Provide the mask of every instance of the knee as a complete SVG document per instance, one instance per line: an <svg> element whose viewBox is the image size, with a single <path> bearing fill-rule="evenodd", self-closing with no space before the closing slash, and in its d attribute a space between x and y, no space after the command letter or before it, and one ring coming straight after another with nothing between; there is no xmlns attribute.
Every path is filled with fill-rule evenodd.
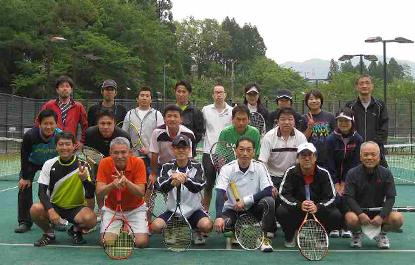
<svg viewBox="0 0 415 265"><path fill-rule="evenodd" d="M282 205L279 205L276 211L276 215L278 216L278 219L285 219L286 216L289 215L289 212L285 205L281 204Z"/></svg>
<svg viewBox="0 0 415 265"><path fill-rule="evenodd" d="M148 235L144 234L143 235L137 236L136 237L135 247L140 248L144 248L148 247Z"/></svg>
<svg viewBox="0 0 415 265"><path fill-rule="evenodd" d="M151 226L151 229L153 233L161 233L162 229L164 228L165 224L164 220L160 218L156 218L153 222Z"/></svg>
<svg viewBox="0 0 415 265"><path fill-rule="evenodd" d="M390 217L391 221L391 225L395 227L401 227L403 225L404 221L404 216L400 213L396 212L392 212L394 213L391 213Z"/></svg>
<svg viewBox="0 0 415 265"><path fill-rule="evenodd" d="M84 221L85 223L88 227L90 229L96 226L97 221L97 217L91 210L91 213L86 214L84 217Z"/></svg>
<svg viewBox="0 0 415 265"><path fill-rule="evenodd" d="M30 213L31 217L33 220L37 220L39 216L43 214L45 211L45 209L42 204L38 202L38 203L33 204L30 209Z"/></svg>
<svg viewBox="0 0 415 265"><path fill-rule="evenodd" d="M200 220L199 220L198 224L198 228L203 231L203 232L208 233L212 231L213 225L211 219L207 217L205 217Z"/></svg>
<svg viewBox="0 0 415 265"><path fill-rule="evenodd" d="M347 212L345 216L345 221L347 226L350 227L355 227L359 225L359 219L355 213L353 212Z"/></svg>

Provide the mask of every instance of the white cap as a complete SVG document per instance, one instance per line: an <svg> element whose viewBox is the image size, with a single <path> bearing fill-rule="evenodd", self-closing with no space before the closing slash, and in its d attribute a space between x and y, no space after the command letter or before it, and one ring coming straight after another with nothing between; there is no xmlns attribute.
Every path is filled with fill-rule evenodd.
<svg viewBox="0 0 415 265"><path fill-rule="evenodd" d="M337 116L336 115L335 119L342 118L344 118L348 120L353 121L353 117L348 116L348 115L343 112L342 112Z"/></svg>
<svg viewBox="0 0 415 265"><path fill-rule="evenodd" d="M312 143L306 142L307 143L303 143L299 145L297 149L297 153L299 153L303 151L308 150L312 152L313 153L315 153L317 151L315 147Z"/></svg>
<svg viewBox="0 0 415 265"><path fill-rule="evenodd" d="M258 90L254 85L252 88L251 86L251 90L250 88L246 93L247 94L253 92L255 92L259 94Z"/></svg>

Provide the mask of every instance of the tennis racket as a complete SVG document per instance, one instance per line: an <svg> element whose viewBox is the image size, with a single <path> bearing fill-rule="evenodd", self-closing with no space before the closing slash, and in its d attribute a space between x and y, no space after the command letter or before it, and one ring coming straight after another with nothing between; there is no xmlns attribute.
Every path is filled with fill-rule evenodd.
<svg viewBox="0 0 415 265"><path fill-rule="evenodd" d="M85 146L83 146L80 151L77 152L77 155L80 160L84 162L87 162L89 170L90 170L91 174L95 177L95 173L97 172L99 163L105 156L97 150L91 147Z"/></svg>
<svg viewBox="0 0 415 265"><path fill-rule="evenodd" d="M266 129L266 125L264 117L259 113L257 112L251 112L250 115L250 125L256 128L259 132L261 136L262 137L265 133Z"/></svg>
<svg viewBox="0 0 415 265"><path fill-rule="evenodd" d="M148 210L151 214L152 216L156 218L157 217L165 211L167 202L167 196L166 194L161 192L154 188L154 184L149 198L148 206Z"/></svg>
<svg viewBox="0 0 415 265"><path fill-rule="evenodd" d="M324 227L318 220L314 214L312 213L313 219L308 219L309 211L307 213L299 229L298 228L297 240L298 246L301 253L305 258L312 261L317 260L321 260L326 256L328 252L329 242L327 233ZM310 201L310 188L308 184L305 187L306 200Z"/></svg>
<svg viewBox="0 0 415 265"><path fill-rule="evenodd" d="M212 145L210 152L210 157L213 165L218 172L219 172L223 165L224 165L236 159L235 150L234 145L231 144L225 141L218 141Z"/></svg>
<svg viewBox="0 0 415 265"><path fill-rule="evenodd" d="M132 255L135 245L135 238L133 230L128 222L125 217L121 205L122 202L121 197L121 190L117 188L117 203L116 210L110 222L107 226L103 235L103 244L105 253L111 258L119 260L128 258Z"/></svg>
<svg viewBox="0 0 415 265"><path fill-rule="evenodd" d="M392 211L397 212L415 212L415 206L397 206L392 208ZM362 208L363 211L369 211L378 212L382 211L382 207L374 207L372 208Z"/></svg>
<svg viewBox="0 0 415 265"><path fill-rule="evenodd" d="M123 130L127 132L130 136L133 148L133 150L139 153L141 152L142 144L141 135L140 131L136 125L134 123L130 122L121 122L117 124L117 126L122 127Z"/></svg>
<svg viewBox="0 0 415 265"><path fill-rule="evenodd" d="M172 214L167 221L163 230L163 235L165 247L175 252L181 252L186 250L190 247L192 239L192 229L190 224L185 216L183 215L180 204L181 204L181 190L182 184L175 188L177 189L177 196L176 200L177 202L175 211Z"/></svg>
<svg viewBox="0 0 415 265"><path fill-rule="evenodd" d="M238 212L237 220L235 224L235 236L239 244L243 249L248 250L255 250L261 247L263 243L264 239L264 233L262 229L262 223L256 219L253 215L247 212L244 212L241 214ZM240 198L234 182L231 180L230 184L232 192L237 202L239 202Z"/></svg>

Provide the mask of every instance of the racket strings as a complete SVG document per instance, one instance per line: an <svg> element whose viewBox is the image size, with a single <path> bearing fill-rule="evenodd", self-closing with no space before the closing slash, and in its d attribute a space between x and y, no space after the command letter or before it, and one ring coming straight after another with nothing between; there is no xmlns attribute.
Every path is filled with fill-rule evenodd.
<svg viewBox="0 0 415 265"><path fill-rule="evenodd" d="M326 255L328 248L328 238L326 232L322 226L317 221L313 220L307 220L303 225L299 232L298 237L298 244L302 253L310 260L318 260L322 259Z"/></svg>
<svg viewBox="0 0 415 265"><path fill-rule="evenodd" d="M95 164L99 164L99 162L105 157L102 154L95 150L87 148L83 148L82 151L86 158L92 160Z"/></svg>
<svg viewBox="0 0 415 265"><path fill-rule="evenodd" d="M230 143L223 142L219 142L215 144L211 153L212 164L214 165L216 169L220 170L222 166L236 159L235 153L233 148Z"/></svg>
<svg viewBox="0 0 415 265"><path fill-rule="evenodd" d="M242 214L238 219L235 225L235 236L239 243L244 249L253 250L258 248L263 244L264 234L262 228L262 224L251 215L249 214Z"/></svg>
<svg viewBox="0 0 415 265"><path fill-rule="evenodd" d="M118 233L116 240L113 242L106 242L106 240L104 240L104 249L108 256L115 259L121 259L129 257L132 253L134 249L135 243L135 238L133 233L129 226L125 224L123 224ZM106 238L107 233L105 233L103 238Z"/></svg>
<svg viewBox="0 0 415 265"><path fill-rule="evenodd" d="M161 192L153 191L150 196L149 205L149 210L153 216L157 217L164 212L167 202L167 195Z"/></svg>
<svg viewBox="0 0 415 265"><path fill-rule="evenodd" d="M257 113L252 113L250 116L250 125L258 129L259 133L262 134L265 130L265 123L264 118Z"/></svg>
<svg viewBox="0 0 415 265"><path fill-rule="evenodd" d="M176 251L182 251L187 250L191 243L192 232L189 225L184 218L178 216L174 216L168 220L165 227L164 232L164 242L166 247L171 250Z"/></svg>

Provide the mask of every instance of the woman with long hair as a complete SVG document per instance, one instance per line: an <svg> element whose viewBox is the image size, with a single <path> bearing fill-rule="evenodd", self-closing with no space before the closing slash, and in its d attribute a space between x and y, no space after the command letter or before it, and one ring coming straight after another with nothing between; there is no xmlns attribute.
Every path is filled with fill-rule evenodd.
<svg viewBox="0 0 415 265"><path fill-rule="evenodd" d="M265 106L261 101L260 94L260 87L258 84L254 83L249 83L245 88L245 95L243 103L249 108L250 112L257 112L262 115L265 121L269 120L268 119L268 111Z"/></svg>

